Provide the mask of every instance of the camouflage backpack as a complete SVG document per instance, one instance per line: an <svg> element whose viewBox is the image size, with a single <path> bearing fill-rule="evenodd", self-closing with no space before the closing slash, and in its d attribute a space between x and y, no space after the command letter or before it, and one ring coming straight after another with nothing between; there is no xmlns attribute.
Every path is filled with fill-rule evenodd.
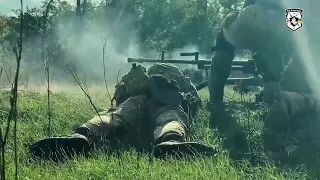
<svg viewBox="0 0 320 180"><path fill-rule="evenodd" d="M196 92L196 88L195 87L191 82L189 78L183 75L181 71L176 66L169 64L158 63L148 68L147 73L149 76L156 75L161 75L165 77L168 81L175 81L177 86L180 88L181 92L187 93L188 92L192 92L192 91Z"/></svg>
<svg viewBox="0 0 320 180"><path fill-rule="evenodd" d="M176 66L172 65L158 63L146 69L141 65L133 64L131 70L122 77L121 84L117 85L115 95L116 104L118 105L124 101L131 96L133 96L150 93L150 95L158 101L164 104L176 104L181 102L186 107L183 109L189 109L186 111L194 112L198 109L201 104L201 101L198 95L195 86L191 82L189 78L183 75L179 69Z"/></svg>
<svg viewBox="0 0 320 180"><path fill-rule="evenodd" d="M122 77L122 81L126 89L126 93L131 96L134 96L138 95L143 94L147 91L148 87L148 83L149 77L146 73L146 69L141 65L139 65L133 64L131 70Z"/></svg>
<svg viewBox="0 0 320 180"><path fill-rule="evenodd" d="M194 117L195 114L198 109L201 105L201 101L196 89L188 77L184 76L180 70L176 66L168 64L158 63L148 68L147 73L150 77L152 76L156 76L160 75L166 78L172 85L173 86L177 86L179 89L181 96L180 94L182 101L182 105L185 111L189 116ZM173 101L177 101L178 96L174 97L173 98L174 94L173 91L169 98L168 98L164 92L161 93L156 91L159 91L159 89L150 87L150 89L154 89L154 94L157 94L158 98L161 99L166 99L168 102L170 98Z"/></svg>

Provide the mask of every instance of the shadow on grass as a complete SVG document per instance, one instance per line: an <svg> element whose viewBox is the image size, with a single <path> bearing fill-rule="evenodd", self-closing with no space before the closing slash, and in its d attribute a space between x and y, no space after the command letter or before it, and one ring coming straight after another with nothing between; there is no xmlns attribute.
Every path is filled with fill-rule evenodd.
<svg viewBox="0 0 320 180"><path fill-rule="evenodd" d="M224 148L228 150L230 154L230 157L235 160L239 160L242 159L243 154L248 152L248 144L243 130L242 130L237 122L236 118L232 117L233 111L232 109L228 109L226 105L223 109L216 110L211 110L210 123L211 128L217 128L219 134L222 140L223 149Z"/></svg>
<svg viewBox="0 0 320 180"><path fill-rule="evenodd" d="M234 161L238 161L247 160L252 165L257 165L262 163L266 161L266 157L264 156L261 139L261 134L263 123L260 117L262 117L263 113L261 113L261 107L254 102L249 102L227 101L223 107L211 108L210 124L211 128L216 128L222 141L222 147L229 152L230 158Z"/></svg>
<svg viewBox="0 0 320 180"><path fill-rule="evenodd" d="M320 177L320 165L312 165L306 160L310 153L306 152L302 153L305 160L303 163L293 163L270 157L264 152L266 151L263 145L263 127L266 116L266 107L261 104L258 104L254 102L244 102L228 101L223 108L211 110L210 122L211 128L216 128L222 140L221 146L229 152L229 157L235 162L234 166L241 165L242 160L246 160L252 166L263 166L271 162L278 168L292 173L303 172L307 174L306 179L316 179Z"/></svg>

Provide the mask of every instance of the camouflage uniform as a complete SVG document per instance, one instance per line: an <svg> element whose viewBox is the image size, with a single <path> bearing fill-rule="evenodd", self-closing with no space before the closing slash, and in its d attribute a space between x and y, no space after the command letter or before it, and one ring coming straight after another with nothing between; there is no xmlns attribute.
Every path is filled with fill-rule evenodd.
<svg viewBox="0 0 320 180"><path fill-rule="evenodd" d="M245 49L250 50L254 53L258 53L266 59L269 59L264 64L270 72L265 72L268 74L272 74L272 80L277 80L281 75L276 73L282 71L282 63L286 63L287 59L282 59L283 51L292 52L291 46L285 46L290 43L291 32L285 27L284 20L284 15L285 11L278 10L278 8L266 8L266 5L254 4L249 4L254 2L247 1L245 5L249 5L239 12L232 13L227 16L222 23L221 28L216 37L216 50L212 58L212 62L210 72L210 99L212 103L222 103L223 97L223 89L227 79L231 71L232 62L235 56L235 51L238 49Z"/></svg>
<svg viewBox="0 0 320 180"><path fill-rule="evenodd" d="M264 140L265 148L269 150L271 156L301 163L302 159L312 161L316 160L314 148L318 146L319 137L318 128L319 101L313 93L313 88L308 80L304 67L296 53L296 48L291 44L294 44L293 31L289 30L285 25L285 9L282 5L278 4L281 1L254 0L250 1L246 1L244 9L240 12L233 13L227 16L223 22L221 29L217 36L216 43L216 51L212 59L209 84L210 94L210 100L214 109L223 103L224 86L231 70L232 62L235 56L235 49L245 49L250 50L255 54L254 59L258 61L259 66L263 72L265 83L263 95L270 108L268 112L264 130Z"/></svg>
<svg viewBox="0 0 320 180"><path fill-rule="evenodd" d="M312 94L300 92L283 90L278 82L268 82L265 86L263 93L264 99L269 106L263 134L264 145L267 151L267 154L274 159L285 161L298 164L306 163L311 164L318 163L319 154L318 154L320 138L319 124L320 116L320 102L318 98Z"/></svg>
<svg viewBox="0 0 320 180"><path fill-rule="evenodd" d="M209 152L214 150L210 147L197 143L187 141L187 131L190 124L201 104L200 99L194 86L189 79L182 74L177 67L171 65L161 64L155 64L146 70L143 66L134 64L130 71L122 77L122 84L118 85L115 94L116 108L110 112L103 112L93 118L75 130L76 136L83 135L89 142L89 149L106 138L113 145L112 141L115 142L119 141L123 143L125 142L138 148L144 148L146 144L152 143L156 145L154 149L154 155L158 157L165 154L176 153L175 150L184 151L183 153L195 153L186 148L190 146L198 151ZM40 145L47 144L40 141L33 146L33 152L36 152ZM77 150L77 147L72 148Z"/></svg>
<svg viewBox="0 0 320 180"><path fill-rule="evenodd" d="M132 129L136 132L135 135L142 133L145 129L141 130L141 126L145 124L150 124L146 121L151 121L154 126L153 139L158 142L161 138L167 134L176 134L181 141L187 141L187 136L186 131L191 122L191 118L193 118L201 103L200 99L195 88L188 78L182 75L178 68L164 64L157 64L149 68L147 72L144 72L142 66L133 67L130 72L123 76L122 80L127 91L124 93L129 95L117 95L120 96L128 96L130 97L123 102L119 101L117 107L110 114L106 112L101 113L100 117L96 116L87 123L83 125L99 136L108 132L109 132L110 126L119 127L125 127L127 130ZM167 80L175 82L183 94L182 98L180 94L174 90L171 92L167 91L170 87L165 90L169 93L163 94L160 92L146 94L149 88L148 80L157 75L163 75ZM194 108L189 110L183 108L183 103L188 105L184 107L189 107ZM138 137L136 138L140 139L143 137ZM187 97L191 97L188 100ZM155 97L157 95L160 97Z"/></svg>

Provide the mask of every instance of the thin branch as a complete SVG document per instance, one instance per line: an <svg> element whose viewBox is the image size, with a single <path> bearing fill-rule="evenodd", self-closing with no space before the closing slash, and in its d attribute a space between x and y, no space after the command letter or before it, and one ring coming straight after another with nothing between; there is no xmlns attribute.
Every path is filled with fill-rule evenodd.
<svg viewBox="0 0 320 180"><path fill-rule="evenodd" d="M111 108L109 109L113 109L113 101L115 98L114 96L112 99L108 89L106 77L105 62L105 49L107 41L107 39L111 33L111 31L110 30L107 34L107 35L103 40L102 38L103 46L103 58L104 74L104 78L105 84L109 98L111 103ZM120 10L117 18L116 19L115 25L112 27L114 27L114 31L118 29L119 23L119 22L121 18L124 14L126 10L125 8L128 3L128 2L125 1L120 4ZM111 118L113 119L113 113ZM119 71L118 74L119 76ZM118 82L118 77L117 80Z"/></svg>
<svg viewBox="0 0 320 180"><path fill-rule="evenodd" d="M50 93L51 95L50 86L50 76L49 65L49 61L47 60L45 64L45 73L47 84L47 108L48 124L48 136L51 137L52 135L52 120L51 116L52 118L51 108L51 104Z"/></svg>
<svg viewBox="0 0 320 180"><path fill-rule="evenodd" d="M1 145L0 143L1 151L1 179L5 179L5 149L3 141L3 136L2 129L0 126L0 131Z"/></svg>
<svg viewBox="0 0 320 180"><path fill-rule="evenodd" d="M14 141L14 153L15 175L15 179L17 180L18 178L18 161L17 134L17 124L18 112L17 108L18 88L18 84L20 67L22 52L22 46L23 24L23 0L20 0L21 7L20 14L20 36L17 40L17 44L18 46L13 47L13 51L15 55L17 63L14 81L14 83L13 84L8 76L7 77L10 82L12 87L11 86L10 107L10 111L7 120L7 125L4 137L3 138L2 128L0 133L1 137L1 156L2 160L1 165L1 179L5 180L6 178L6 173L5 154L5 150L6 142L7 142L10 129L11 122L13 119L14 123L13 135Z"/></svg>
<svg viewBox="0 0 320 180"><path fill-rule="evenodd" d="M66 66L68 70L68 71L75 80L76 81L78 85L89 100L90 103L99 117L102 123L102 119L98 111L91 98L89 93L88 88L85 82L82 83L84 84L82 84L77 75L74 71L70 69L68 65L66 63Z"/></svg>
<svg viewBox="0 0 320 180"><path fill-rule="evenodd" d="M3 55L1 59L3 64L5 74L8 80L11 85L13 84L11 80L11 77L9 77L6 66L4 60Z"/></svg>
<svg viewBox="0 0 320 180"><path fill-rule="evenodd" d="M1 179L5 179L5 158L4 160L5 154L4 156L5 150L4 152L3 136L2 127L0 127L0 141L1 157L0 155L1 159L1 166L0 164L1 172L0 170L1 174ZM2 75L3 67L1 67L1 71L0 78L1 80Z"/></svg>
<svg viewBox="0 0 320 180"><path fill-rule="evenodd" d="M105 55L106 43L107 41L105 37L104 39L102 39L103 46L103 50L102 48L103 52L102 56L103 62L104 76L104 80L106 88L109 98L109 99L111 102L112 104L112 99L109 91L106 77L106 70L105 59Z"/></svg>
<svg viewBox="0 0 320 180"><path fill-rule="evenodd" d="M14 85L12 91L12 95L10 100L11 106L10 114L9 115L9 119L13 120L14 122L14 130L13 128L14 134L14 153L15 173L15 179L17 180L18 178L18 158L17 135L17 124L18 112L17 108L18 90L18 85L20 66L22 53L23 25L23 0L20 0L21 7L20 16L20 36L17 40L18 47L13 49L16 56L17 65L16 70L14 82Z"/></svg>
<svg viewBox="0 0 320 180"><path fill-rule="evenodd" d="M48 13L49 15L51 5L53 2L53 0L50 0L47 5L46 8L44 15L45 20L44 25L46 25L47 21Z"/></svg>
<svg viewBox="0 0 320 180"><path fill-rule="evenodd" d="M124 70L120 69L119 70L117 74L117 85L119 85L120 84L119 79L121 70L122 71Z"/></svg>
<svg viewBox="0 0 320 180"><path fill-rule="evenodd" d="M5 180L6 178L5 155L5 146L8 138L10 127L11 121L14 120L14 153L15 175L15 179L18 179L18 162L17 135L17 120L18 116L17 113L18 113L17 109L18 87L19 74L22 51L22 46L23 24L23 0L20 0L21 7L20 14L20 36L17 40L17 43L18 47L14 46L13 50L16 58L17 64L15 76L14 83L12 83L7 73L5 67L5 72L8 79L12 86L11 90L10 103L11 108L10 109L9 115L7 119L7 125L5 135L3 136L2 128L0 128L1 156L1 179ZM3 70L2 66L1 68L0 77L1 78ZM5 66L4 61L2 55L2 61L4 66Z"/></svg>
<svg viewBox="0 0 320 180"><path fill-rule="evenodd" d="M14 111L13 109L14 114L12 115L14 115L13 120L14 118L14 133L15 159L15 179L17 180L18 178L18 159L17 150L18 152L17 145L17 120L18 112L17 107L18 89L18 80L19 76L20 64L22 56L22 51L23 45L22 47L23 33L23 0L20 0L21 8L21 16L20 23L21 27L20 28L19 55L17 59L17 66L15 78L14 87Z"/></svg>
<svg viewBox="0 0 320 180"><path fill-rule="evenodd" d="M119 82L119 78L120 72L123 70L120 68L117 75L117 82L115 88L116 86L116 88L120 86L120 84L122 81ZM107 111L110 112L114 110L113 105L113 103L116 97L114 93L113 99L112 97L111 102L111 108ZM111 114L112 116L111 118L113 119L113 114Z"/></svg>
<svg viewBox="0 0 320 180"><path fill-rule="evenodd" d="M43 14L42 32L41 41L42 39L43 50L42 54L43 54L44 67L46 80L47 82L47 109L48 125L47 134L50 138L52 135L52 120L51 115L52 117L50 94L51 94L50 87L50 73L49 69L50 69L49 63L50 65L50 60L49 60L47 48L45 38L47 34L47 28L48 16L50 11L51 5L53 2L53 0L49 0L49 1Z"/></svg>
<svg viewBox="0 0 320 180"><path fill-rule="evenodd" d="M0 79L1 79L3 71L3 67L1 67L0 72Z"/></svg>

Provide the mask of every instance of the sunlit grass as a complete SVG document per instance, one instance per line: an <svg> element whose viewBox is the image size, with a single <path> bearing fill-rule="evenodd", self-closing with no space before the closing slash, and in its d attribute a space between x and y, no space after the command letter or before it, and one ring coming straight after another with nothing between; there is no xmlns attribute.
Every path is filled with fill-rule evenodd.
<svg viewBox="0 0 320 180"><path fill-rule="evenodd" d="M41 139L46 137L47 117L46 118L47 106L46 97L45 93L29 91L20 92L19 101L18 145L19 149L19 173L20 179L61 179L65 180L70 179L92 179L96 180L109 179L150 179L154 180L171 179L224 179L228 180L235 179L305 179L305 174L301 172L293 172L281 170L275 167L270 161L256 166L250 165L248 161L244 160L240 163L236 163L229 157L228 150L223 147L216 129L210 129L208 125L209 115L205 105L208 98L207 88L199 92L203 100L203 107L191 128L191 139L209 144L217 148L221 152L215 157L202 158L187 160L180 160L170 159L166 161L160 160L156 160L146 154L139 155L133 150L127 152L123 152L119 157L115 155L106 154L101 151L95 153L95 155L87 159L80 157L63 164L55 164L51 162L30 162L27 153L27 145ZM77 127L91 118L96 113L79 88L75 87L68 87L68 89L54 92L52 96L53 128L55 136L67 135L71 133L73 128ZM100 87L92 87L90 92L97 107L101 109L107 109L110 104L105 89ZM2 90L0 98L0 115L2 119L2 125L4 125L9 106L8 100L9 96L8 92ZM14 175L13 153L13 144L10 140L7 147L8 159L8 167L9 179L13 179ZM229 89L227 91L227 97L234 97L234 102L240 102L241 98ZM240 106L234 106L235 110L238 109L236 116L240 119L245 117ZM257 136L254 140L259 141L259 132ZM242 122L247 122L246 118ZM253 118L251 122L256 122ZM243 123L244 128L247 125ZM252 117L255 117L254 112Z"/></svg>

